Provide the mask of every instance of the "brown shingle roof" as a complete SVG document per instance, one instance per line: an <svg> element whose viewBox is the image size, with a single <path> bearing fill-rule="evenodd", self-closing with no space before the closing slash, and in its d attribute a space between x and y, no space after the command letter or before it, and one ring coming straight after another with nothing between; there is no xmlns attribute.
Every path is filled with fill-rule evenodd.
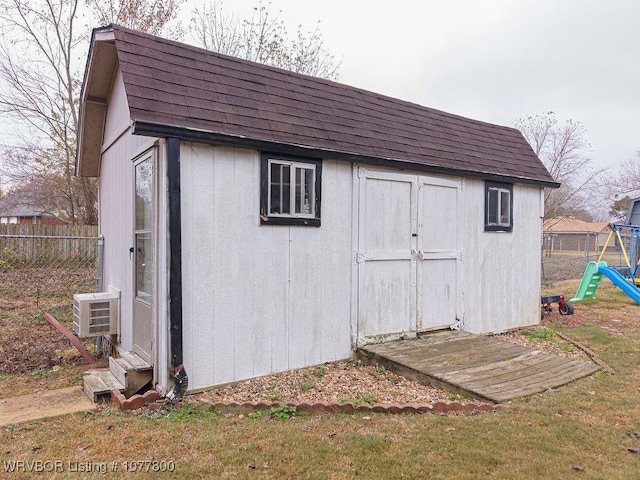
<svg viewBox="0 0 640 480"><path fill-rule="evenodd" d="M610 227L610 223L606 222L588 222L575 218L564 216L544 220L544 231L553 231L560 232L558 231L571 232L602 232Z"/></svg>
<svg viewBox="0 0 640 480"><path fill-rule="evenodd" d="M162 136L168 127L180 132L182 138L189 138L188 132L198 132L199 138L251 146L300 148L308 152L336 158L380 162L399 162L429 169L506 177L555 186L554 181L518 130L469 119L345 85L227 56L116 26L112 26L117 56L123 75L134 133Z"/></svg>

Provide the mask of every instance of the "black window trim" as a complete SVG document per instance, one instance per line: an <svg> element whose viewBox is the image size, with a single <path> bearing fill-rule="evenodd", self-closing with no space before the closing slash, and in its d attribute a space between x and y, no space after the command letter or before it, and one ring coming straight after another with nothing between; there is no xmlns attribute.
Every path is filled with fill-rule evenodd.
<svg viewBox="0 0 640 480"><path fill-rule="evenodd" d="M485 180L484 199L484 231L493 232L512 232L513 228L513 184L511 183L491 181ZM509 225L501 225L489 224L489 191L492 189L501 189L509 191Z"/></svg>
<svg viewBox="0 0 640 480"><path fill-rule="evenodd" d="M321 222L322 159L312 158L300 156L285 155L268 152L261 152L260 183L260 225L267 225L309 226L320 227ZM268 213L269 186L268 184L269 160L278 160L289 162L312 164L315 166L315 183L314 188L315 214L315 218L301 217L273 216Z"/></svg>

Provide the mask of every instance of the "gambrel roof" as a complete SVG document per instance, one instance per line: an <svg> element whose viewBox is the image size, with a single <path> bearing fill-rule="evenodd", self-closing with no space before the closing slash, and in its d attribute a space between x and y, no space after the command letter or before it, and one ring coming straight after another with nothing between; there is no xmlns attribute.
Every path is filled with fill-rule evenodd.
<svg viewBox="0 0 640 480"><path fill-rule="evenodd" d="M83 87L77 169L82 176L98 176L105 109L115 69L120 66L124 83L133 133L157 137L178 137L185 140L237 146L414 169L504 179L554 187L558 186L518 130L466 118L335 82L304 75L220 54L113 25L94 30Z"/></svg>

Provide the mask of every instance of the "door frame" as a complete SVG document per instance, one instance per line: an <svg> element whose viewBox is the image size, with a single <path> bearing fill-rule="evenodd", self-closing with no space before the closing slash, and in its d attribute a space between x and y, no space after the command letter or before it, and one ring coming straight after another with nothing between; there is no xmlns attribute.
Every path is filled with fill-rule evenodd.
<svg viewBox="0 0 640 480"><path fill-rule="evenodd" d="M133 197L132 207L133 211L133 246L134 251L132 257L132 302L131 347L133 352L154 366L154 378L157 378L155 374L158 351L158 334L157 309L159 294L158 286L159 264L160 255L158 251L159 217L159 176L159 161L158 146L156 142L154 145L132 158L133 178L133 183L132 187ZM151 182L152 188L152 205L151 210L153 218L149 232L151 236L153 267L150 278L152 292L148 306L150 310L150 330L151 350L148 358L145 353L136 347L136 330L135 326L137 303L148 303L139 299L137 293L137 253L136 202L136 167L147 160L151 161L152 178Z"/></svg>
<svg viewBox="0 0 640 480"><path fill-rule="evenodd" d="M365 337L360 330L360 314L362 298L361 271L361 263L367 260L367 256L362 254L359 250L363 244L360 220L364 218L365 205L362 198L364 183L368 178L412 182L413 186L411 190L411 226L412 232L417 234L419 218L419 196L422 185L426 183L438 186L457 188L458 192L458 206L462 199L459 194L462 190L463 183L462 179L451 177L437 177L414 172L399 172L395 170L387 170L354 163L352 172L353 180L352 203L352 243L353 247L352 270L352 289L351 326L352 345L358 346L374 342L381 342L414 337L421 333L429 330L420 325L418 320L418 294L420 290L418 286L418 262L423 262L430 256L436 253L436 259L441 253L418 251L418 238L412 235L411 250L411 260L410 323L412 330L408 332L393 332L373 337ZM455 256L458 260L459 271L456 280L456 296L455 305L457 321L452 324L447 324L434 328L459 328L464 317L464 308L462 298L463 285L461 276L464 275L462 261L462 245L459 249L441 252L447 259Z"/></svg>

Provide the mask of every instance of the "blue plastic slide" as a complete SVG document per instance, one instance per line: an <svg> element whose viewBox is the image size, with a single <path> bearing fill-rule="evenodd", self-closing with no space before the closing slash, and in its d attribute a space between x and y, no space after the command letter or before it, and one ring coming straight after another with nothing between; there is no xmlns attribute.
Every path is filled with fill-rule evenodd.
<svg viewBox="0 0 640 480"><path fill-rule="evenodd" d="M640 291L637 287L622 276L618 271L611 267L609 267L603 262L599 262L598 267L598 272L608 277L612 283L622 290L627 295L640 305Z"/></svg>

